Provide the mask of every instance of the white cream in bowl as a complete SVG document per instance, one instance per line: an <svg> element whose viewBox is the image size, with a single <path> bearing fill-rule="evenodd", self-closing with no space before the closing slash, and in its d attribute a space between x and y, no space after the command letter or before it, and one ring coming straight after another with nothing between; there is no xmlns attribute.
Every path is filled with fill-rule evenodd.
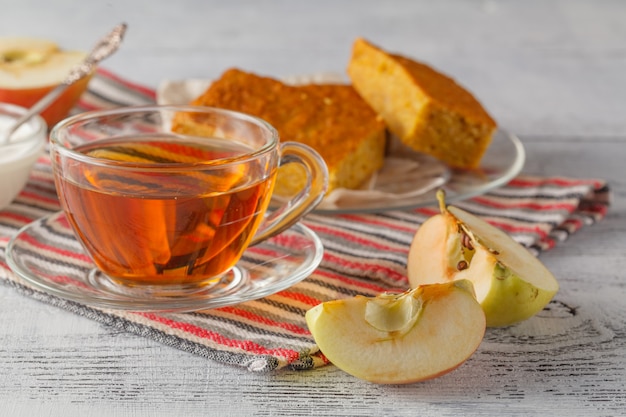
<svg viewBox="0 0 626 417"><path fill-rule="evenodd" d="M31 171L38 158L42 155L46 142L47 127L42 117L36 116L18 129L8 143L0 146L0 209L4 208L11 203L23 188L28 180ZM0 132L5 131L27 110L21 107L0 102Z"/></svg>

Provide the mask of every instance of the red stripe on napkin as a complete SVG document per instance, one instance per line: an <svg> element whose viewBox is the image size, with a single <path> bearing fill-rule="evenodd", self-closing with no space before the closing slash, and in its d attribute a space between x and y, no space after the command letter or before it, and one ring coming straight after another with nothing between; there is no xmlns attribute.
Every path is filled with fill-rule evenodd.
<svg viewBox="0 0 626 417"><path fill-rule="evenodd" d="M579 185L590 185L597 189L604 187L604 181L596 179L571 179L559 177L547 178L533 178L519 177L511 180L508 185L519 187L534 187L546 184L555 185L561 187L569 187Z"/></svg>
<svg viewBox="0 0 626 417"><path fill-rule="evenodd" d="M0 222L4 223L3 219L12 220L19 224L21 226L30 223L32 220L36 220L35 219L27 216L28 215L23 215L12 212L6 211L2 211L4 212L0 212Z"/></svg>
<svg viewBox="0 0 626 417"><path fill-rule="evenodd" d="M519 202L515 201L503 203L495 200L483 197L475 197L473 200L485 206L502 209L517 209L546 210L563 210L574 211L577 207L577 205L572 203L537 203L530 201Z"/></svg>
<svg viewBox="0 0 626 417"><path fill-rule="evenodd" d="M98 68L98 75L103 78L106 78L118 84L122 87L132 91L141 93L150 98L154 101L156 101L156 94L155 90L133 82L126 80L103 68Z"/></svg>
<svg viewBox="0 0 626 417"><path fill-rule="evenodd" d="M297 292L293 292L285 290L279 293L281 296L289 298L303 303L308 305L312 307L318 304L319 304L319 300L316 299L306 295Z"/></svg>
<svg viewBox="0 0 626 417"><path fill-rule="evenodd" d="M82 254L79 254L72 250L62 249L57 247L44 244L26 234L22 240L26 242L34 248L37 248L47 252L65 257L69 260L73 260L73 259L87 263L91 263L90 258Z"/></svg>
<svg viewBox="0 0 626 417"><path fill-rule="evenodd" d="M150 313L135 313L155 322L165 324L173 329L178 329L195 336L213 341L230 348L234 347L259 355L279 355L279 357L297 359L298 353L289 349L268 348L249 340L237 340L224 337L220 334L198 326L190 324L184 321L179 321L173 320L161 315Z"/></svg>
<svg viewBox="0 0 626 417"><path fill-rule="evenodd" d="M373 226L390 228L402 232L415 233L415 227L413 226L400 225L396 223L390 222L383 218L364 219L355 215L349 215L345 214L340 216L340 217L346 221L357 221L361 223Z"/></svg>
<svg viewBox="0 0 626 417"><path fill-rule="evenodd" d="M326 277L335 285L340 288L349 286L353 288L357 288L359 290L350 290L350 292L359 293L376 294L388 290L388 287L377 285L375 283L366 281L365 282L346 277L340 274L330 272L323 269L321 269L315 272L315 277ZM325 298L320 298L317 304ZM342 298L341 296L336 298ZM328 287L331 288L330 284Z"/></svg>
<svg viewBox="0 0 626 417"><path fill-rule="evenodd" d="M58 200L40 193L32 191L21 191L20 195L22 199L28 199L42 203L58 206Z"/></svg>
<svg viewBox="0 0 626 417"><path fill-rule="evenodd" d="M368 247L373 248L380 250L394 250L393 248L387 245L381 244L375 239L365 239L361 237L355 235L349 232L339 230L324 226L310 225L311 229L318 233L324 233L330 236L331 235L340 238L348 240L353 243Z"/></svg>
<svg viewBox="0 0 626 417"><path fill-rule="evenodd" d="M286 323L279 321L271 320L266 317L262 315L255 314L249 311L244 310L233 307L223 307L219 309L223 312L227 312L235 316L243 318L279 329L283 329L293 333L306 335L309 334L308 329L290 323Z"/></svg>

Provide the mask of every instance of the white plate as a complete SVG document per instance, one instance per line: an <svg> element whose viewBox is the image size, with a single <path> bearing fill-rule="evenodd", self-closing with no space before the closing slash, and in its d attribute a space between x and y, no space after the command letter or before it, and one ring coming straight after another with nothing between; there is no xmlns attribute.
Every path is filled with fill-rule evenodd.
<svg viewBox="0 0 626 417"><path fill-rule="evenodd" d="M418 161L419 165L411 175L400 172L396 175L386 175L383 183L374 183L368 191L340 191L349 195L339 204L328 204L327 199L332 198L332 193L316 208L317 213L357 213L380 212L390 210L407 210L427 206L437 205L436 193L439 188L445 190L447 202L459 201L480 195L504 185L520 173L525 163L525 150L520 140L514 135L502 130L497 130L478 168L473 170L464 170L448 168L442 163L428 156L406 149L402 150L403 158Z"/></svg>
<svg viewBox="0 0 626 417"><path fill-rule="evenodd" d="M148 293L145 289L135 290L113 284L98 271L76 239L63 213L59 212L31 223L20 230L11 240L7 248L7 262L14 272L36 289L58 297L95 307L147 312L152 311L188 312L226 306L261 298L285 289L301 281L313 272L321 261L323 254L322 243L315 233L303 225L297 224L288 230L253 247L248 248L233 270L224 276L220 282L204 290L192 293L178 294Z"/></svg>

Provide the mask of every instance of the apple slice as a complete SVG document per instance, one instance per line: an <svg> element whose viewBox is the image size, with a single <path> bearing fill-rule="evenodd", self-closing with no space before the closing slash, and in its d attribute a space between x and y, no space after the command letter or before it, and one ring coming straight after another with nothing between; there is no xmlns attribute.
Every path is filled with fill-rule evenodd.
<svg viewBox="0 0 626 417"><path fill-rule="evenodd" d="M546 267L526 249L504 232L481 219L459 208L445 205L443 193L439 193L441 213L430 218L419 228L414 237L409 251L407 263L407 273L411 287L437 282L447 282L460 279L470 280L474 285L476 296L485 313L488 327L506 326L528 319L543 309L558 291L558 282Z"/></svg>
<svg viewBox="0 0 626 417"><path fill-rule="evenodd" d="M51 90L63 81L73 67L85 58L86 53L77 51L69 51L61 50L55 43L45 40L25 38L0 38L0 102L4 102L18 105L22 107L29 108ZM67 115L85 90L91 77L87 76L72 85L41 115L50 128Z"/></svg>
<svg viewBox="0 0 626 417"><path fill-rule="evenodd" d="M306 312L306 322L320 350L335 366L356 377L376 383L393 384L416 382L436 377L451 371L467 360L481 343L485 330L485 316L473 293L472 284L468 281L460 280L449 283L425 285L401 294L383 294L373 298L361 296L347 299L325 302Z"/></svg>

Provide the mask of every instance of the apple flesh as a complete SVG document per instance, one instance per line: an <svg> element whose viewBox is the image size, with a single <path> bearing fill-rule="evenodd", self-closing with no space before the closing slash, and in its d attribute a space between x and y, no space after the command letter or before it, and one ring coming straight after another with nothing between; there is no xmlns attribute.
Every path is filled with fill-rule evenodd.
<svg viewBox="0 0 626 417"><path fill-rule="evenodd" d="M22 107L29 108L64 80L72 68L83 60L86 56L85 52L61 50L55 43L44 40L25 38L0 38L0 101L17 105ZM42 116L50 128L66 116L86 89L91 76L90 75L69 86L55 102L42 112Z"/></svg>
<svg viewBox="0 0 626 417"><path fill-rule="evenodd" d="M480 345L486 329L485 316L473 293L472 285L469 281L459 280L454 282L421 286L401 294L382 294L376 297L357 296L353 298L324 302L306 312L306 322L320 350L335 366L356 377L372 382L386 384L412 383L437 377L453 370L466 361Z"/></svg>
<svg viewBox="0 0 626 417"><path fill-rule="evenodd" d="M508 326L530 318L544 308L558 291L558 282L550 272L535 256L504 232L472 214L453 206L446 207L441 194L439 194L441 213L430 218L418 229L412 241L407 260L407 273L410 286L415 287L425 284L439 282L448 282L461 279L473 282L477 299L485 312L488 327Z"/></svg>

